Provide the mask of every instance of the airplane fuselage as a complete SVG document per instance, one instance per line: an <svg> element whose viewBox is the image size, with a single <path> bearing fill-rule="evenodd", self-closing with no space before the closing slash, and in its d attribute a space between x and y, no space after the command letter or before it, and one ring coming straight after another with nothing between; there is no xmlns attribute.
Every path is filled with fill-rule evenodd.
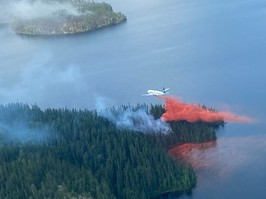
<svg viewBox="0 0 266 199"><path fill-rule="evenodd" d="M142 95L145 96L159 96L168 94L167 90L169 90L169 88L163 88L163 91L155 90L150 90L152 89L147 90L147 93Z"/></svg>
<svg viewBox="0 0 266 199"><path fill-rule="evenodd" d="M157 96L161 95L165 95L165 93L161 91L155 90L148 90L147 92L148 94Z"/></svg>

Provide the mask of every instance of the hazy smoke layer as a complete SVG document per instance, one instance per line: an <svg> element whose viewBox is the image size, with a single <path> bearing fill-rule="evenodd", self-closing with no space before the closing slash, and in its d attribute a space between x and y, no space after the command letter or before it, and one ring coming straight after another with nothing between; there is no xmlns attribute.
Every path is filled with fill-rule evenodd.
<svg viewBox="0 0 266 199"><path fill-rule="evenodd" d="M48 127L38 127L33 128L29 127L26 123L20 122L19 123L9 124L0 123L0 143L6 143L10 142L14 143L28 143L39 144L48 142L50 138L50 132Z"/></svg>
<svg viewBox="0 0 266 199"><path fill-rule="evenodd" d="M187 104L178 99L174 97L159 97L165 101L165 107L164 107L166 111L163 115L162 118L166 121L172 121L185 120L189 122L203 121L208 122L212 122L222 120L234 122L252 122L252 119L248 118L249 117L238 116L233 114L229 112L217 112L206 109L203 108L197 105L189 104Z"/></svg>
<svg viewBox="0 0 266 199"><path fill-rule="evenodd" d="M23 20L34 18L42 17L46 16L50 16L54 14L59 11L62 11L67 14L73 15L77 15L79 14L78 10L71 5L71 4L64 1L62 3L55 1L28 0L13 0L15 1L11 1L1 2L0 5L1 10L0 17L0 22L7 22L12 19L15 18Z"/></svg>
<svg viewBox="0 0 266 199"><path fill-rule="evenodd" d="M98 114L103 117L114 123L118 128L131 129L129 130L137 131L145 133L167 133L171 130L170 129L169 125L161 119L155 120L152 115L148 114L145 108L138 108L137 110L127 107L128 108L112 109L104 108L104 106L100 103L98 103L97 106Z"/></svg>

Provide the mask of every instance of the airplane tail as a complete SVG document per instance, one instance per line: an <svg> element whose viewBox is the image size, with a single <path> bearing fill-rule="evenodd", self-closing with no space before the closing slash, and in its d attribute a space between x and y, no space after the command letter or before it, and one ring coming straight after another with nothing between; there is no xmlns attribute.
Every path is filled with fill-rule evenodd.
<svg viewBox="0 0 266 199"><path fill-rule="evenodd" d="M171 88L163 88L163 92L164 94L168 94L170 92L166 92Z"/></svg>

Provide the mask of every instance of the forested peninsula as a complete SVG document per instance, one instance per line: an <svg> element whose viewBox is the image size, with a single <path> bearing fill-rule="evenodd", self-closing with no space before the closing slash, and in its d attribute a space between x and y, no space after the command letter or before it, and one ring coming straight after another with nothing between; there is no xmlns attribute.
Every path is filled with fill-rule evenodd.
<svg viewBox="0 0 266 199"><path fill-rule="evenodd" d="M38 16L38 14L30 17L26 17L20 16L14 18L10 21L10 25L13 31L19 34L28 35L61 35L78 33L91 31L102 28L114 25L119 24L127 20L126 16L120 12L114 12L111 6L105 2L100 3L92 1L80 0L58 0L54 1L32 0L30 4L34 4L36 1L40 1L47 6L53 6L57 2L58 9L53 8L53 12L48 12L47 15L42 14Z"/></svg>
<svg viewBox="0 0 266 199"><path fill-rule="evenodd" d="M223 121L212 123L200 122L192 123L181 121L168 123L170 128L168 133L141 132L125 128L121 128L98 112L93 110L57 109L50 108L43 110L36 105L31 106L19 103L0 105L0 198L79 198L106 198L110 199L121 198L152 198L164 193L175 192L185 192L190 190L196 185L196 176L192 168L171 157L168 153L168 147L185 142L201 142L216 139L215 130L224 124ZM116 116L124 111L138 112L140 109L157 120L165 111L161 105L139 105L134 107L124 106L110 109ZM135 125L142 124L142 120L135 117L133 121Z"/></svg>

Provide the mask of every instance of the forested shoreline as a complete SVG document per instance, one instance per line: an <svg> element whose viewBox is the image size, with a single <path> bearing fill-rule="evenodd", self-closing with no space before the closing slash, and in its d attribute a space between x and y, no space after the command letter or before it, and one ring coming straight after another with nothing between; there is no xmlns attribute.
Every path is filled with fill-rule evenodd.
<svg viewBox="0 0 266 199"><path fill-rule="evenodd" d="M46 15L37 15L30 17L26 18L22 16L13 17L9 23L12 30L18 34L27 35L61 35L79 33L91 31L102 28L122 23L128 20L126 16L120 12L114 12L111 5L103 2L100 3L92 1L80 0L65 0L47 1L37 0L48 6L52 6L57 2L60 7L53 12ZM38 1L32 0L28 6L31 6Z"/></svg>
<svg viewBox="0 0 266 199"><path fill-rule="evenodd" d="M166 151L168 147L178 143L182 143L190 141L197 142L215 139L215 130L224 124L222 121L215 123L190 123L183 121L169 123L172 132L162 134L162 133L137 132L124 128L119 128L112 122L101 116L94 110L56 109L49 108L42 111L37 105L30 106L25 104L15 103L0 106L0 194L1 198L123 198L148 198L155 197L163 193L174 192L183 192L191 190L196 185L196 175L191 167L171 158ZM162 105L155 105L149 106L145 105L131 108L134 112L142 107L157 120L164 111ZM127 105L112 109L121 110L129 109Z"/></svg>

